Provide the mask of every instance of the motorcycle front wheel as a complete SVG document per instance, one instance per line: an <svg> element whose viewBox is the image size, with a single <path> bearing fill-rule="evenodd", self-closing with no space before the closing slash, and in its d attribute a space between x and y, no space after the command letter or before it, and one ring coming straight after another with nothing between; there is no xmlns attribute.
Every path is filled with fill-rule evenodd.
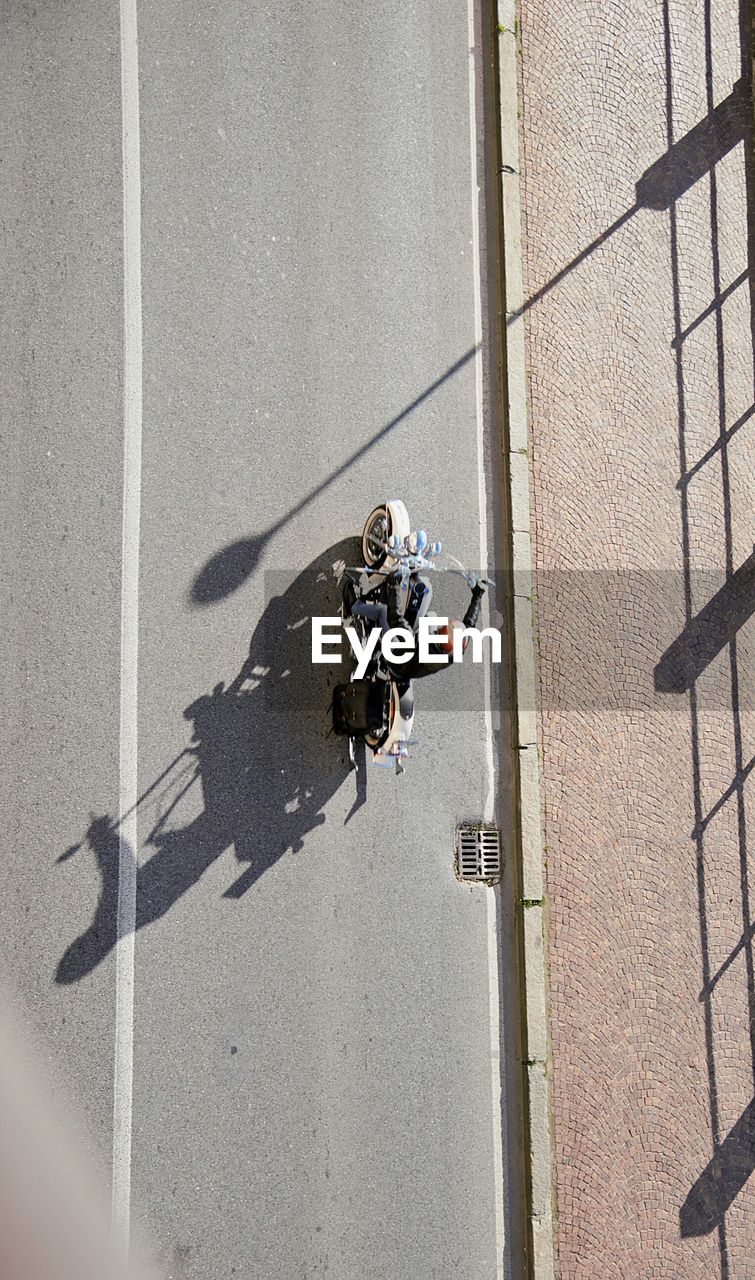
<svg viewBox="0 0 755 1280"><path fill-rule="evenodd" d="M384 504L375 508L368 517L365 523L362 535L362 553L365 565L370 568L377 568L381 566L386 558L385 544L388 537L388 513L387 508Z"/></svg>

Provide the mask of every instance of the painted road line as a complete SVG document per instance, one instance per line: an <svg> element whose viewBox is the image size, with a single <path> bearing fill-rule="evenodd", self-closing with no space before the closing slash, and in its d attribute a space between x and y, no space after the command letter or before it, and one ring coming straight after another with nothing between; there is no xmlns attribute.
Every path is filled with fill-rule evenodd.
<svg viewBox="0 0 755 1280"><path fill-rule="evenodd" d="M477 448L479 535L479 567L484 570L488 561L487 486L483 401L483 370L481 280L476 83L475 0L467 0L470 165L475 344L475 391ZM504 1273L505 1233L502 1128L503 1112L503 1096L500 1054L500 1016L498 906L498 888L487 892L487 934L489 999L491 1089L492 1093L494 1184L496 1235L496 1280L502 1280ZM483 665L484 690L486 794L483 811L483 821L493 822L495 814L495 778L490 673L488 665Z"/></svg>
<svg viewBox="0 0 755 1280"><path fill-rule="evenodd" d="M131 1152L133 1072L134 944L136 914L138 762L137 758L138 602L142 415L141 202L137 24L136 0L120 0L123 190L124 375L123 380L123 493L121 591L119 776L119 813L126 815L120 829L116 957L116 994L113 1132L112 1223L117 1240L127 1249L130 1226Z"/></svg>

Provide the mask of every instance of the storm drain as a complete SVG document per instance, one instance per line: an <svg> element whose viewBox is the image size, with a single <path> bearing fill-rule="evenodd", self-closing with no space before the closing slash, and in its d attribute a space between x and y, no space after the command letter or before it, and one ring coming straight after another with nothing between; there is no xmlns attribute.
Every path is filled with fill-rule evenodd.
<svg viewBox="0 0 755 1280"><path fill-rule="evenodd" d="M455 870L457 878L462 882L491 883L497 882L501 876L501 842L499 828L489 824L464 824L456 827L455 854Z"/></svg>

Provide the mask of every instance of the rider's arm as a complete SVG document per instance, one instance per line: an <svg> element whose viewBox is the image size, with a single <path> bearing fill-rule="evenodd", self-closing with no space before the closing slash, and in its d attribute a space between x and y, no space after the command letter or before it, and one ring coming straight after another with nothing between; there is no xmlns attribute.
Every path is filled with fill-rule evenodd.
<svg viewBox="0 0 755 1280"><path fill-rule="evenodd" d="M481 601L485 593L485 588L477 583L472 590L470 603L462 621L465 628L476 627L479 617L481 605Z"/></svg>

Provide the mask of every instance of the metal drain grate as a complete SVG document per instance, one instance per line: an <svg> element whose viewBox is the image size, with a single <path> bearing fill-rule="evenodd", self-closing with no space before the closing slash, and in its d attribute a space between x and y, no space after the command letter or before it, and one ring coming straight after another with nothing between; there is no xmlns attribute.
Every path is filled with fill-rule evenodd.
<svg viewBox="0 0 755 1280"><path fill-rule="evenodd" d="M460 881L492 884L501 879L501 847L500 832L498 828L489 824L464 824L456 827L455 854L455 873Z"/></svg>

